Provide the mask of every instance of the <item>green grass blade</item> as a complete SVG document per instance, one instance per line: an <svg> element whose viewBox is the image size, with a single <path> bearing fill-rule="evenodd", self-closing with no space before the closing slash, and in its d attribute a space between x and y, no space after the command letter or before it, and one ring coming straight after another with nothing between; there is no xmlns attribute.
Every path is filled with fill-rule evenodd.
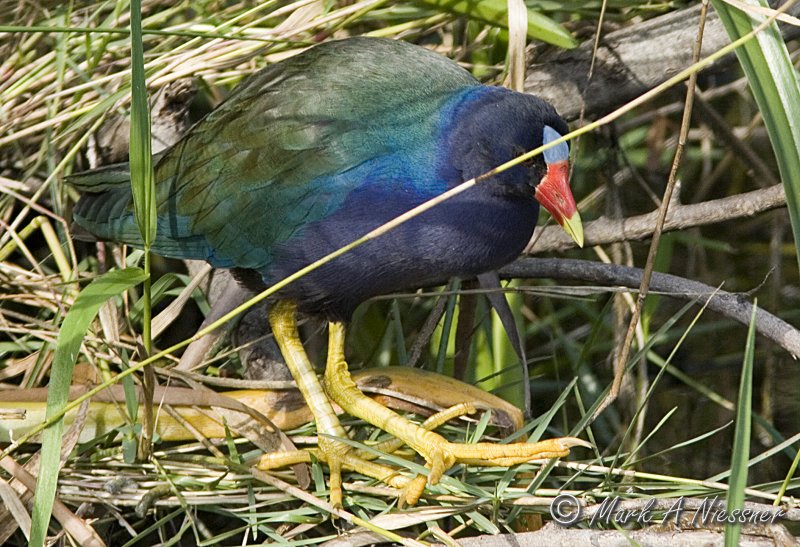
<svg viewBox="0 0 800 547"><path fill-rule="evenodd" d="M152 169L150 125L150 116L144 70L141 18L141 0L132 0L131 5L131 34L132 92L130 138L130 169L135 215L146 249L150 247L156 235L156 223L155 198Z"/></svg>
<svg viewBox="0 0 800 547"><path fill-rule="evenodd" d="M136 267L122 270L113 270L95 280L78 295L74 304L65 317L59 333L48 389L47 410L46 415L48 419L62 411L67 404L73 370L85 333L98 313L101 306L109 299L144 281L144 272ZM44 544L57 486L63 422L63 418L43 431L40 468L40 472L37 482L33 512L30 545L38 547Z"/></svg>
<svg viewBox="0 0 800 547"><path fill-rule="evenodd" d="M151 262L150 248L156 237L156 213L155 192L151 150L151 137L150 116L144 67L141 10L141 0L132 0L130 7L131 19L131 77L132 93L129 156L132 192L136 217L144 244L144 265L142 342L146 356L152 355L152 310L150 266ZM144 370L143 386L144 412L141 443L138 449L138 456L144 459L149 456L153 434L152 396L156 379L151 366Z"/></svg>
<svg viewBox="0 0 800 547"><path fill-rule="evenodd" d="M508 28L508 9L506 0L482 0L478 2L471 0L415 0L415 3L440 11L462 16L503 28ZM563 48L570 49L577 46L577 42L568 31L555 21L537 12L528 9L528 26L527 35L529 39L540 40Z"/></svg>
<svg viewBox="0 0 800 547"><path fill-rule="evenodd" d="M151 149L151 134L150 115L144 69L141 12L141 0L133 0L130 7L131 13L131 79L132 93L129 155L131 182L135 216L144 244L145 259L144 270L147 277L144 283L143 303L144 307L143 326L143 343L147 354L151 354L151 309L150 272L150 248L156 236L156 210Z"/></svg>
<svg viewBox="0 0 800 547"><path fill-rule="evenodd" d="M751 432L752 388L755 339L755 321L757 306L757 300L754 305L748 332L736 411L736 419L731 467L730 486L727 496L727 510L729 515L733 510L743 508L747 482ZM725 524L725 547L734 547L738 544L741 528L740 524Z"/></svg>
<svg viewBox="0 0 800 547"><path fill-rule="evenodd" d="M776 157L786 196L798 258L800 265L800 122L800 83L777 24L773 21L767 28L736 50L737 55L764 120ZM731 39L737 39L751 31L765 20L763 16L746 13L721 0L711 0ZM747 4L769 8L764 0L743 0Z"/></svg>

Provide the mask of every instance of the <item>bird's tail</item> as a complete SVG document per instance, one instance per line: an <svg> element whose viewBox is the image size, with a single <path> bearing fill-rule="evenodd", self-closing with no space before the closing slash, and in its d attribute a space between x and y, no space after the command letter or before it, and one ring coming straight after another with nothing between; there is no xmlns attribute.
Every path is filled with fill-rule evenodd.
<svg viewBox="0 0 800 547"><path fill-rule="evenodd" d="M139 246L143 244L134 216L131 190L129 165L125 163L105 166L95 170L75 174L67 177L66 182L83 193L73 211L72 235L77 239L89 241L98 240L109 240Z"/></svg>
<svg viewBox="0 0 800 547"><path fill-rule="evenodd" d="M142 248L144 244L135 217L131 189L129 165L125 163L112 165L69 176L65 181L83 193L74 209L71 231L74 238L86 241L107 240ZM215 256L206 238L191 232L189 219L176 214L160 213L157 218L157 236L151 247L152 252L170 258L208 260L221 267L230 267L227 261Z"/></svg>

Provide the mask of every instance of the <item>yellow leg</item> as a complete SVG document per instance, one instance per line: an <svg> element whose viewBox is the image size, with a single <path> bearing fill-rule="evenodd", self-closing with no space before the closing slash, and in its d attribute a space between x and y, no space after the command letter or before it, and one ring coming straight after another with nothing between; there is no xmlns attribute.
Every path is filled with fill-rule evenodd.
<svg viewBox="0 0 800 547"><path fill-rule="evenodd" d="M326 463L330 470L329 486L331 504L338 507L342 506L341 469L349 469L382 481L389 485L399 489L405 488L409 480L390 467L366 460L344 443L335 439L348 437L338 419L303 348L297 328L296 319L296 307L293 302L282 301L275 304L270 310L269 319L275 338L290 371L313 414L319 434L318 448L314 450L266 454L262 457L257 465L261 469L267 470L310 461L311 455Z"/></svg>
<svg viewBox="0 0 800 547"><path fill-rule="evenodd" d="M304 451L264 455L258 465L261 469L271 469L309 461L312 455L327 464L330 470L330 500L333 505L341 507L342 499L341 469L348 469L382 481L389 485L402 490L401 503L415 504L423 492L426 482L436 484L444 472L456 462L506 466L531 460L563 456L567 454L570 447L588 444L578 439L564 438L532 444L497 445L486 443L467 445L448 442L438 434L429 431L452 417L474 411L470 405L460 405L441 412L428 419L422 426L418 426L362 394L350 377L344 357L344 326L339 323L330 323L329 355L326 370L324 391L302 346L296 324L296 305L292 302L283 301L276 304L270 311L270 323L277 342L300 391L313 413L320 435L318 448ZM346 433L333 410L329 397L339 404L345 411L388 432L423 456L429 471L427 482L423 476L411 478L401 475L390 467L371 461L373 456L350 448L336 438L346 438ZM392 451L399 447L394 439L378 446L381 451Z"/></svg>
<svg viewBox="0 0 800 547"><path fill-rule="evenodd" d="M321 386L318 378L306 354L299 336L296 320L296 305L289 301L281 301L272 306L269 312L269 320L275 339L305 401L308 402L316 423L318 430L332 436L345 437L347 436Z"/></svg>
<svg viewBox="0 0 800 547"><path fill-rule="evenodd" d="M572 446L591 446L580 439L569 437L548 440L535 443L499 444L487 443L467 444L451 443L442 437L411 422L361 393L350 376L344 356L345 326L341 323L333 322L329 324L329 353L324 379L325 390L333 401L349 414L362 419L402 440L423 457L429 470L428 484L436 484L444 472L457 462L499 466L508 466L532 460L567 456ZM412 504L417 501L422 490L419 478L412 481L405 493L407 503Z"/></svg>
<svg viewBox="0 0 800 547"><path fill-rule="evenodd" d="M269 320L274 336L289 369L304 399L311 409L318 431L326 435L319 438L319 453L332 469L330 482L331 490L330 501L335 506L342 506L341 477L333 475L341 470L341 459L350 447L329 437L345 438L346 434L321 386L319 381L302 345L296 323L296 305L289 301L281 301L272 306L269 313ZM269 469L282 462L296 463L302 461L302 457L266 455L258 465L263 469Z"/></svg>

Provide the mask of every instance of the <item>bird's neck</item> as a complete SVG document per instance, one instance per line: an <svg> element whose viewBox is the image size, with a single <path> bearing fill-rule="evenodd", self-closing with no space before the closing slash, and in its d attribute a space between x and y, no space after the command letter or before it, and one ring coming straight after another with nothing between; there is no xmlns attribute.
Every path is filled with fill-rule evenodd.
<svg viewBox="0 0 800 547"><path fill-rule="evenodd" d="M502 137L498 134L519 121L514 119L514 108L507 103L514 100L514 93L504 88L479 85L467 88L453 96L442 111L441 131L439 137L439 149L444 151L439 162L439 179L457 183L478 176L511 158L494 157L486 158L486 143Z"/></svg>

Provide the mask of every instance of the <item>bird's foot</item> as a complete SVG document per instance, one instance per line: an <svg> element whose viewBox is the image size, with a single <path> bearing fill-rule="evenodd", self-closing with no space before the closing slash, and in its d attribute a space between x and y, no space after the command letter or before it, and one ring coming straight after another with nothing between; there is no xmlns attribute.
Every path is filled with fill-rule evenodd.
<svg viewBox="0 0 800 547"><path fill-rule="evenodd" d="M593 447L590 443L574 437L562 437L531 443L516 443L504 444L488 443L460 444L447 442L446 448L459 463L488 466L506 467L535 460L541 460L564 457L568 455L571 448L579 446L589 448Z"/></svg>
<svg viewBox="0 0 800 547"><path fill-rule="evenodd" d="M412 478L402 475L394 468L373 461L378 452L391 453L406 444L407 440L395 439L374 446L375 451L357 450L335 439L321 438L319 447L314 449L270 453L262 456L256 466L263 471L286 467L300 463L310 463L313 458L329 466L330 503L336 507L342 507L342 470L352 471L374 478L400 490L400 506L414 505L420 500L426 486L438 483L445 472L457 463L490 466L506 467L534 460L541 460L567 456L571 448L578 446L591 447L589 443L573 437L565 437L530 443L499 444L489 443L466 444L453 443L430 431L453 417L475 410L469 405L458 405L430 417L417 432L418 440L425 444L424 448L414 441L415 449L426 461L427 475L418 475Z"/></svg>
<svg viewBox="0 0 800 547"><path fill-rule="evenodd" d="M572 437L555 438L533 443L518 443L508 444L482 443L470 444L454 443L433 432L418 429L409 422L411 427L407 429L409 437L404 440L425 459L428 472L427 481L417 476L401 492L401 504L416 505L426 484L431 485L438 483L445 472L457 463L488 466L505 467L536 460L543 460L568 456L570 448L581 446L590 448L592 445L580 439Z"/></svg>
<svg viewBox="0 0 800 547"><path fill-rule="evenodd" d="M418 501L426 483L430 485L438 483L444 473L457 463L505 467L533 460L548 459L567 456L570 448L577 446L591 447L589 443L573 437L566 437L531 443L498 444L490 443L464 444L450 442L440 435L411 422L393 411L364 395L358 388L350 376L344 356L344 325L333 321L329 326L329 352L324 381L324 388L329 397L349 414L360 418L389 433L421 455L425 460L428 471L427 481L417 477L405 486L401 496L401 502L412 505Z"/></svg>
<svg viewBox="0 0 800 547"><path fill-rule="evenodd" d="M399 474L391 467L376 463L360 456L360 452L339 441L326 438L319 438L319 447L311 449L286 452L277 452L264 454L255 466L261 470L271 470L290 466L300 463L311 463L313 459L325 463L329 469L329 498L331 505L340 509L343 505L342 470L353 471L380 480L390 486L402 490L408 485L409 479Z"/></svg>
<svg viewBox="0 0 800 547"><path fill-rule="evenodd" d="M329 472L330 503L336 507L341 507L343 498L341 472L344 468L381 481L401 491L401 505L416 503L422 494L427 480L426 475L419 475L411 479L397 472L394 468L373 462L382 453L392 453L406 444L401 439L392 439L376 444L372 450L357 450L334 438L320 437L318 447L312 449L264 454L256 465L260 470L271 470L303 463L311 463L312 458L327 464ZM430 416L420 427L426 430L434 429L454 418L475 412L474 404L460 403Z"/></svg>

